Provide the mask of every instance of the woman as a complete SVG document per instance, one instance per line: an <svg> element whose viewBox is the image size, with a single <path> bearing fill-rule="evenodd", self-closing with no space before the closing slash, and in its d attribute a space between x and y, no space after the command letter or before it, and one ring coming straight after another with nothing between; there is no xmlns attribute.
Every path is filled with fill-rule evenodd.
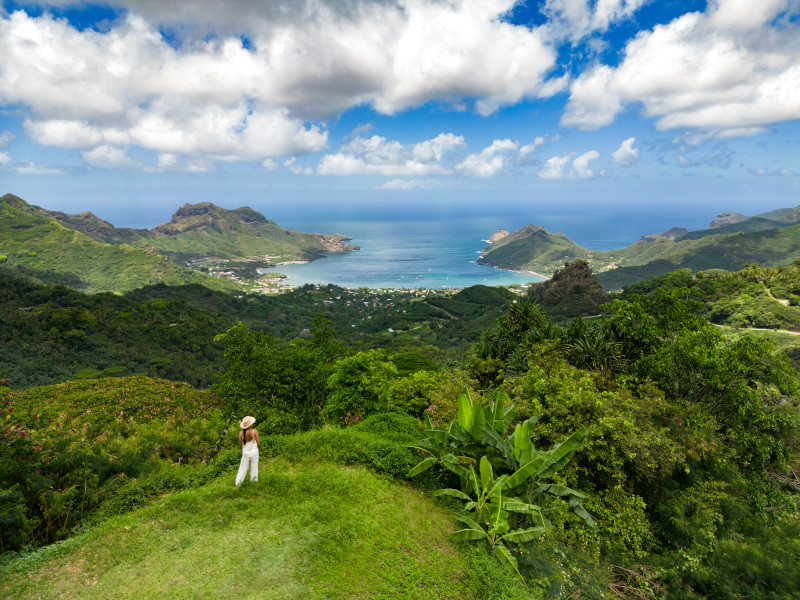
<svg viewBox="0 0 800 600"><path fill-rule="evenodd" d="M248 468L250 469L250 481L256 483L258 480L259 447L260 443L258 432L252 428L256 421L255 417L249 416L245 416L240 423L239 443L242 454L240 465L235 481L236 487L240 486L244 481Z"/></svg>

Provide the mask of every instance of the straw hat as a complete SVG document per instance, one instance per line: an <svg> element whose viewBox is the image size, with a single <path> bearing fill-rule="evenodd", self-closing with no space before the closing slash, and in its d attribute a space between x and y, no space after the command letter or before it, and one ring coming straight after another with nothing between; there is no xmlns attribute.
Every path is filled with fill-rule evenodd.
<svg viewBox="0 0 800 600"><path fill-rule="evenodd" d="M240 423L240 427L243 429L247 429L251 427L256 421L255 417L249 416L245 416Z"/></svg>

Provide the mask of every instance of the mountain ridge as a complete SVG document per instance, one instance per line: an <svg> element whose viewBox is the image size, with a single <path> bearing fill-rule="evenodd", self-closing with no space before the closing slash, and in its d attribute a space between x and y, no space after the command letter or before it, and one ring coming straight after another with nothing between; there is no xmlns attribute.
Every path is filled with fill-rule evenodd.
<svg viewBox="0 0 800 600"><path fill-rule="evenodd" d="M40 209L66 227L77 230L100 242L114 244L126 243L136 247L153 247L174 261L191 261L210 256L231 260L273 256L276 262L316 259L326 252L345 252L359 250L358 246L347 244L343 241L352 238L338 234L307 233L283 228L250 207L226 209L209 202L195 204L186 203L177 209L170 221L149 229L119 228L87 211L75 215Z"/></svg>
<svg viewBox="0 0 800 600"><path fill-rule="evenodd" d="M124 292L143 286L162 282L172 285L199 283L215 290L241 291L244 283L210 276L199 271L226 261L246 264L251 272L258 266L293 261L311 261L329 252L355 251L360 247L345 243L350 237L340 234L305 233L283 228L251 208L224 209L211 203L185 204L176 211L171 220L152 229L118 228L89 211L73 214L49 210L30 204L11 193L0 197L0 215L4 218L0 228L0 270L44 284L62 284L86 292Z"/></svg>
<svg viewBox="0 0 800 600"><path fill-rule="evenodd" d="M738 270L750 262L768 267L789 264L800 257L800 207L775 210L749 217L735 213L721 213L706 230L688 231L675 227L663 233L647 235L627 247L609 251L596 251L579 246L562 233L552 234L539 225L528 225L485 247L478 262L509 270L526 270L550 276L569 261L585 260L598 275L598 279L606 290L619 289L634 282L681 268L688 268L694 271L713 269Z"/></svg>

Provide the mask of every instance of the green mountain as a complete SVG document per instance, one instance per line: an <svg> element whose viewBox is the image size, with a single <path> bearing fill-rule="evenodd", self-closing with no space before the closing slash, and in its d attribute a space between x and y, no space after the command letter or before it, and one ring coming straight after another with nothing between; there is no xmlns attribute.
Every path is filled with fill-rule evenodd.
<svg viewBox="0 0 800 600"><path fill-rule="evenodd" d="M45 212L66 227L79 231L96 241L111 244L128 244L135 247L152 247L174 261L196 261L211 258L231 260L253 259L265 263L315 259L325 252L343 252L360 249L344 242L348 237L337 234L331 235L307 233L284 229L258 212L246 207L230 210L206 202L194 205L186 204L175 213L170 222L160 225L152 230L140 229L118 228L88 212L72 215L56 212Z"/></svg>
<svg viewBox="0 0 800 600"><path fill-rule="evenodd" d="M789 221L781 222L766 218L756 216L730 224L708 229L689 232L677 238L676 241L690 240L699 239L708 236L712 236L725 235L735 233L747 233L772 229L789 226L797 223L787 222Z"/></svg>
<svg viewBox="0 0 800 600"><path fill-rule="evenodd" d="M566 261L571 261L577 258L584 258L590 251L574 243L562 233L550 233L541 226L529 225L497 240L483 250L483 256L479 257L478 262L512 270L533 270L544 273L551 273ZM531 261L531 257L535 257L535 261Z"/></svg>
<svg viewBox="0 0 800 600"><path fill-rule="evenodd" d="M563 264L577 259L585 260L597 275L599 282L608 290L616 290L635 282L682 268L688 268L695 272L709 269L740 270L745 264L753 263L765 266L787 265L800 258L800 207L792 209L782 209L750 217L729 213L720 214L708 229L675 235L679 230L674 229L664 234L650 235L625 248L607 252L594 251L580 247L562 234L551 234L539 226L531 225L510 234L484 248L480 262L511 270L528 270L548 275L555 273Z"/></svg>
<svg viewBox="0 0 800 600"><path fill-rule="evenodd" d="M69 228L50 216L47 212L11 194L7 194L0 199L0 271L42 284L60 284L87 292L101 292L106 291L123 292L147 285L162 283L169 285L180 285L188 283L198 283L217 290L233 291L241 288L231 281L212 277L175 264L152 247L137 248L125 243L114 244L102 243L78 230ZM85 218L89 222L95 222L90 218Z"/></svg>
<svg viewBox="0 0 800 600"><path fill-rule="evenodd" d="M778 209L756 215L756 217L768 219L780 222L792 223L793 224L800 221L800 206L789 208Z"/></svg>

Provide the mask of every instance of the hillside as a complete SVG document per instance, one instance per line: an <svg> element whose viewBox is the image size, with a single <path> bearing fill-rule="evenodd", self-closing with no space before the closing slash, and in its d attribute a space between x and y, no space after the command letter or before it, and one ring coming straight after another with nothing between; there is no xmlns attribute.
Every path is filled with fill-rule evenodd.
<svg viewBox="0 0 800 600"><path fill-rule="evenodd" d="M235 424L230 429L221 414L222 399L182 384L147 378L126 379L78 382L14 392L0 384L0 426L5 434L0 442L0 486L3 510L0 542L14 545L23 531L45 547L21 555L3 554L0 563L0 596L4 598L77 597L81 598L204 597L242 596L248 598L444 598L475 599L501 597L521 600L530 597L487 553L455 543L450 536L456 525L451 509L400 480L417 460L406 446L417 438L416 419L397 414L377 416L345 430L329 428L288 436L270 436L266 422L258 422L262 443L258 485L232 486L239 458ZM22 496L30 500L25 520L21 518Z"/></svg>
<svg viewBox="0 0 800 600"><path fill-rule="evenodd" d="M365 470L338 466L323 462L292 463L282 460L261 461L259 488L234 489L231 472L202 488L175 493L134 513L105 523L63 556L43 561L39 568L13 576L0 587L5 597L26 598L59 597L138 599L146 597L313 599L378 597L402 599L459 598L480 600L468 588L480 585L470 573L470 565L447 536L455 521L445 511L416 491L381 479Z"/></svg>
<svg viewBox="0 0 800 600"><path fill-rule="evenodd" d="M442 365L400 363L391 352L348 344L318 320L311 331L286 343L240 323L214 339L223 346L225 363L212 394L184 384L145 377L90 380L19 390L5 378L0 382L0 597L62 597L228 596L242 577L251 582L253 597L302 598L435 598L527 600L560 597L793 598L800 585L800 526L796 480L800 378L766 338L728 335L700 315L704 304L717 316L747 317L753 295L796 312L798 264L786 269L751 268L719 279L682 270L609 302L604 319L555 324L530 297L510 298L507 291L471 288L453 297L415 298L416 306L461 323L485 318L482 306L507 309L485 329L468 358ZM241 454L236 446L237 423L242 414L254 414L262 440L259 484L234 489L232 481ZM559 304L597 290L587 266L580 263L541 288ZM295 291L323 304L351 310L337 288L308 286ZM156 297L145 302L155 322L162 310L192 315L184 300ZM156 286L136 293L192 292L200 303L222 301L198 288ZM92 311L46 313L49 322L80 327ZM400 317L398 298L363 296L351 305L379 304ZM683 285L700 288L704 302L695 302ZM24 291L29 297L59 294L57 289Z"/></svg>
<svg viewBox="0 0 800 600"><path fill-rule="evenodd" d="M590 251L574 243L562 233L550 233L540 226L534 225L529 225L501 238L484 248L483 253L477 262L514 270L532 270L542 273L552 273L555 267L560 266L563 262L585 257ZM530 259L535 256L535 260Z"/></svg>
<svg viewBox="0 0 800 600"><path fill-rule="evenodd" d="M171 220L150 230L142 229L118 228L88 212L72 215L59 212L44 211L64 226L81 232L96 241L112 244L128 244L135 247L152 247L175 262L184 261L190 262L211 258L260 260L263 265L293 260L313 260L325 252L343 252L357 250L358 247L343 243L347 236L306 233L284 229L258 212L246 207L228 210L207 202L194 205L186 204L177 210Z"/></svg>
<svg viewBox="0 0 800 600"><path fill-rule="evenodd" d="M66 227L37 207L28 204L16 196L7 194L0 199L0 271L43 284L58 284L89 292L123 292L147 285L162 283L173 286L191 283L198 283L217 290L234 291L241 287L229 281L212 277L175 264L152 248L136 248L125 243L114 245L97 241L79 231Z"/></svg>
<svg viewBox="0 0 800 600"><path fill-rule="evenodd" d="M552 276L564 263L580 259L588 263L605 289L616 290L635 282L682 268L688 268L695 272L711 269L739 270L749 263L764 265L786 265L800 258L800 227L797 223L798 209L781 209L750 218L732 213L724 213L716 218L708 229L690 232L674 228L663 234L648 235L630 246L617 250L605 252L589 250L578 245L562 234L551 234L539 226L529 225L484 248L480 262L511 270L528 270Z"/></svg>

